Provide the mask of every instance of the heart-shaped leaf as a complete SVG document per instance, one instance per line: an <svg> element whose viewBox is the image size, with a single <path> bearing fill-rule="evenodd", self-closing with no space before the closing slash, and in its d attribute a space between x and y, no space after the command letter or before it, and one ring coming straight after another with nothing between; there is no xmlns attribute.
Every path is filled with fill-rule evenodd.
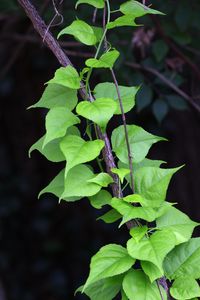
<svg viewBox="0 0 200 300"><path fill-rule="evenodd" d="M122 4L121 3L120 10L121 12L126 15L130 15L136 18L139 17L143 16L147 14L157 14L164 15L161 12L150 8L149 7L144 5L137 1L131 0L126 2Z"/></svg>
<svg viewBox="0 0 200 300"><path fill-rule="evenodd" d="M100 154L100 152L104 146L104 142L102 140L86 141L84 140L80 137L72 135L67 135L69 136L64 137L60 143L60 148L63 154L66 159L67 163L65 171L65 176L67 176L68 171L73 167L80 164L93 160Z"/></svg>
<svg viewBox="0 0 200 300"><path fill-rule="evenodd" d="M80 82L81 80L77 71L76 70L76 69L69 65L70 66L65 67L61 67L58 69L57 69L55 73L54 78L47 82L50 84L56 84L61 85L68 88L77 90L78 89L80 88Z"/></svg>
<svg viewBox="0 0 200 300"><path fill-rule="evenodd" d="M96 86L94 90L95 96L97 98L110 98L116 101L117 105L117 109L115 112L115 114L121 114L121 110L120 108L118 96L116 88L114 84L115 83L108 82L104 82L106 83L100 83L97 85ZM119 86L119 88L121 99L123 104L124 112L126 113L132 109L135 105L135 97L140 87L137 86L135 87Z"/></svg>
<svg viewBox="0 0 200 300"><path fill-rule="evenodd" d="M53 107L48 113L46 117L46 134L43 145L43 148L50 142L55 139L65 136L67 129L73 125L80 123L80 121L78 117L77 117L65 107Z"/></svg>
<svg viewBox="0 0 200 300"><path fill-rule="evenodd" d="M92 27L85 22L81 20L76 20L72 22L72 24L65 28L58 34L58 38L63 35L68 34L73 36L78 40L84 44L87 45L95 45L97 41Z"/></svg>
<svg viewBox="0 0 200 300"><path fill-rule="evenodd" d="M93 102L91 103L87 101L83 101L78 104L76 110L77 113L82 116L92 121L98 125L103 129L105 129L107 124L114 114L117 106L116 105L115 101L109 98L98 98Z"/></svg>
<svg viewBox="0 0 200 300"><path fill-rule="evenodd" d="M107 191L105 190L101 190L99 193L93 196L89 197L90 202L93 207L97 209L101 209L104 205L110 204L112 198L111 194Z"/></svg>
<svg viewBox="0 0 200 300"><path fill-rule="evenodd" d="M143 160L147 154L149 150L153 144L159 141L165 140L164 138L153 135L145 131L145 130L138 126L134 125L127 125L127 129L128 133L131 154L135 163ZM120 161L121 161L126 164L129 162L128 157L126 142L124 129L123 124L115 129L114 130L112 134L112 143L113 149Z"/></svg>
<svg viewBox="0 0 200 300"><path fill-rule="evenodd" d="M129 255L126 249L119 245L115 244L110 244L103 247L92 257L90 265L90 271L89 276L84 286L84 290L91 284L96 282L102 279L115 276L123 273L130 269L133 264L135 263L135 259L129 256Z"/></svg>
<svg viewBox="0 0 200 300"><path fill-rule="evenodd" d="M182 276L184 277L177 278L173 283L171 288L170 289L170 293L173 298L176 299L180 300L185 299L192 299L196 297L200 297L200 288L196 280L188 276Z"/></svg>
<svg viewBox="0 0 200 300"><path fill-rule="evenodd" d="M101 172L103 173L100 173L96 175L91 179L88 180L88 182L92 182L97 184L103 187L107 187L109 184L113 183L113 179L109 174L105 173Z"/></svg>
<svg viewBox="0 0 200 300"><path fill-rule="evenodd" d="M95 58L93 58L87 59L85 63L86 65L87 66L91 68L113 68L113 66L115 62L119 56L120 53L116 50L110 50L102 55L99 59Z"/></svg>

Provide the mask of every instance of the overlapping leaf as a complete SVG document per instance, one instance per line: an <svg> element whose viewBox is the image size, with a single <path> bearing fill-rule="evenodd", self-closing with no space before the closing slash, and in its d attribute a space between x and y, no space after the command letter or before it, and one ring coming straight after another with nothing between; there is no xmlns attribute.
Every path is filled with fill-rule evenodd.
<svg viewBox="0 0 200 300"><path fill-rule="evenodd" d="M101 187L101 186L95 183L88 182L88 180L93 178L94 176L93 172L90 169L90 168L85 165L79 165L69 170L68 174L65 180L65 185L63 194L61 195L61 199L72 197L88 197L96 194L100 191Z"/></svg>
<svg viewBox="0 0 200 300"><path fill-rule="evenodd" d="M186 276L191 277L195 279L199 279L200 277L200 238L193 238L189 240L189 241L177 246L168 254L164 262L164 267L166 275L169 279L175 279L182 276Z"/></svg>
<svg viewBox="0 0 200 300"><path fill-rule="evenodd" d="M80 102L77 106L76 110L78 114L92 121L98 125L104 130L109 120L111 119L115 112L117 107L115 101L109 98L99 98L92 102L92 103L85 101Z"/></svg>
<svg viewBox="0 0 200 300"><path fill-rule="evenodd" d="M173 174L177 172L180 168L166 169L157 168L153 167L144 167L135 172L135 189L136 193L140 194L145 199L149 200L149 206L155 207L159 207L161 203L165 200L168 186L170 181Z"/></svg>
<svg viewBox="0 0 200 300"><path fill-rule="evenodd" d="M117 221L122 217L120 213L114 209L109 210L107 213L106 213L99 217L97 220L102 220L106 223L111 224L109 223L113 223Z"/></svg>
<svg viewBox="0 0 200 300"><path fill-rule="evenodd" d="M140 270L130 270L126 276L124 277L123 284L123 289L127 296L129 300L137 300L135 299L142 300L161 300L159 290L155 282L151 284L147 276ZM166 294L161 287L162 292L164 300L167 300L167 296Z"/></svg>
<svg viewBox="0 0 200 300"><path fill-rule="evenodd" d="M47 83L52 84L56 84L61 85L68 88L77 90L78 89L80 88L80 82L81 80L77 71L76 70L76 69L69 65L70 66L65 67L61 67L58 69L56 71L53 79L52 79Z"/></svg>
<svg viewBox="0 0 200 300"><path fill-rule="evenodd" d="M192 299L196 297L200 297L200 288L196 280L188 276L184 276L177 278L173 283L172 288L171 286L170 291L171 296L175 299L181 300Z"/></svg>
<svg viewBox="0 0 200 300"><path fill-rule="evenodd" d="M171 231L167 230L161 230L163 231L158 231L151 235L150 238L145 238L139 242L137 243L133 238L128 241L127 246L128 253L134 258L143 261L147 261L153 263L164 275L163 266L163 261L167 254L174 248L175 244L175 237L174 235Z"/></svg>
<svg viewBox="0 0 200 300"><path fill-rule="evenodd" d="M170 208L166 213L156 220L157 227L160 229L164 229L167 228L173 231L173 232L176 237L176 244L179 244L187 241L191 238L194 228L199 225L198 223L194 222L185 214L174 207L170 207Z"/></svg>
<svg viewBox="0 0 200 300"><path fill-rule="evenodd" d="M70 169L79 164L81 164L95 159L100 153L100 152L104 146L104 142L102 140L86 141L84 140L80 137L72 135L67 135L60 143L60 148L67 162L66 168L65 171L65 175L66 177Z"/></svg>
<svg viewBox="0 0 200 300"><path fill-rule="evenodd" d="M86 65L87 66L91 68L112 68L115 62L119 56L120 53L116 50L110 50L102 55L99 59L95 58L93 58L87 59L85 63Z"/></svg>
<svg viewBox="0 0 200 300"><path fill-rule="evenodd" d="M136 260L129 256L129 255L126 249L119 245L115 244L110 244L103 247L92 257L90 267L90 271L89 276L85 284L84 289L84 290L90 285L102 279L103 279L124 273L125 272L130 269L135 262L135 261Z"/></svg>
<svg viewBox="0 0 200 300"><path fill-rule="evenodd" d="M104 82L106 83L100 83L97 85L96 86L94 90L95 96L97 98L105 97L106 98L110 98L116 101L117 105L117 109L115 112L115 114L121 114L121 111L119 103L118 96L114 83L108 82ZM124 111L125 113L131 110L135 105L135 96L139 89L139 87L135 87L119 86L120 95L122 100Z"/></svg>
<svg viewBox="0 0 200 300"><path fill-rule="evenodd" d="M84 44L87 45L95 45L97 41L97 40L92 27L85 22L81 20L76 20L72 22L72 24L65 28L58 34L58 38L63 35L68 34L73 36L78 40Z"/></svg>
<svg viewBox="0 0 200 300"><path fill-rule="evenodd" d="M140 127L135 125L127 125L127 128L129 139L131 153L134 162L139 162L143 160L147 154L151 146L155 143L159 141L165 140L164 138L153 135L149 133ZM121 161L126 164L128 163L128 156L126 142L125 138L124 127L120 126L114 130L112 134L112 143L113 149L120 161Z"/></svg>
<svg viewBox="0 0 200 300"><path fill-rule="evenodd" d="M126 175L130 174L130 169L124 168L118 168L120 169L116 168L112 168L111 170L113 173L118 175L121 182L122 184L124 180L124 179Z"/></svg>
<svg viewBox="0 0 200 300"><path fill-rule="evenodd" d="M113 178L108 174L103 172L101 173L100 173L96 175L92 178L88 180L88 182L92 182L97 184L103 187L107 187L109 184L113 183Z"/></svg>
<svg viewBox="0 0 200 300"><path fill-rule="evenodd" d="M128 26L134 26L132 27L139 26L135 23L134 18L135 20L134 16L130 15L124 15L126 16L122 16L118 18L113 21L108 23L106 27L108 28L106 29L112 29L117 27Z"/></svg>
<svg viewBox="0 0 200 300"><path fill-rule="evenodd" d="M90 202L93 207L97 209L101 209L103 205L110 204L112 198L111 194L107 191L105 190L101 190L99 193L93 196L89 197Z"/></svg>
<svg viewBox="0 0 200 300"><path fill-rule="evenodd" d="M64 86L59 84L48 84L48 85L45 89L41 98L38 102L28 108L46 108L50 109L54 107L58 107L60 106L67 107L70 111L74 109L76 105L78 100L77 95L77 91Z"/></svg>
<svg viewBox="0 0 200 300"><path fill-rule="evenodd" d="M53 140L65 136L67 129L73 125L80 123L80 121L78 117L77 117L65 107L53 107L48 113L46 117L46 135L44 140L43 147Z"/></svg>

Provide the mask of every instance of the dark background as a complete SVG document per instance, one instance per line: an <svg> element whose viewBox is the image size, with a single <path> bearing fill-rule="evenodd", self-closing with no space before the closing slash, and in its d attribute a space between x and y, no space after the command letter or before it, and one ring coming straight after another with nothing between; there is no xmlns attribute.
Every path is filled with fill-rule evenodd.
<svg viewBox="0 0 200 300"><path fill-rule="evenodd" d="M32 153L32 158L28 159L28 149L44 132L45 110L25 110L29 106L40 99L45 84L59 66L55 58L45 47L16 1L0 0L0 89L1 102L0 121L0 218L0 300L20 300L53 300L74 299L74 290L86 280L90 257L103 245L111 242L124 244L128 237L126 228L117 229L117 224L107 225L100 221L94 221L101 213L90 207L87 199L70 204L63 202L59 205L56 198L50 195L45 195L37 201L38 193L53 177L60 170L60 166L47 161L36 152ZM173 179L168 194L168 201L177 202L179 207L197 222L200 218L199 190L200 182L200 160L199 156L200 140L200 72L199 68L200 54L200 4L198 0L164 1L153 0L154 7L164 12L167 16L157 17L145 17L137 23L144 23L145 27L114 29L108 38L122 53L115 70L120 84L131 85L143 84L138 96L136 109L128 115L128 123L139 124L152 133L162 135L169 139L169 143L161 143L153 147L149 157L168 161L168 166L172 167L187 164ZM78 69L83 68L84 58L93 53L94 49L81 46L70 37L64 37L61 44ZM51 31L55 35L75 18L74 1L64 0L62 5L56 4L64 19L63 24L52 27ZM55 13L52 1L33 1L48 25ZM93 10L83 5L76 14L88 21L92 18ZM110 79L109 74L102 77L100 72L96 72L92 84ZM96 24L100 24L101 14L97 14ZM86 299L85 296L77 295L76 299ZM134 68L126 65L128 63L135 63ZM58 17L53 24L60 22ZM123 1L115 1L115 5ZM164 80L159 77L165 76ZM195 235L200 233L196 230Z"/></svg>

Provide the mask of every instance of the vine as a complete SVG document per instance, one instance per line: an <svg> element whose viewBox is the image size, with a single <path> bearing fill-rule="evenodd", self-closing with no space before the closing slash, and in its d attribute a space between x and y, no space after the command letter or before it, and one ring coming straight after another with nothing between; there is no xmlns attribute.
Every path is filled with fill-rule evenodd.
<svg viewBox="0 0 200 300"><path fill-rule="evenodd" d="M102 12L102 27L91 26L82 20L76 20L60 32L58 37L65 35L71 35L85 45L97 47L95 57L86 60L84 67L79 74L69 60L64 57L57 43L52 39L53 45L49 42L52 37L45 29L38 26L34 20L35 12L32 6L27 6L28 1L18 0L30 16L36 28L46 40L50 47L56 47L59 60L65 61L65 67L60 67L48 84L40 100L31 107L40 107L48 109L45 122L46 132L30 149L29 154L34 150L38 150L49 160L56 163L66 161L66 167L40 192L39 196L45 193L53 193L61 200L72 202L87 197L94 208L101 209L104 205L110 208L108 212L99 218L108 224L120 220L120 226L126 224L131 235L126 246L115 244L104 245L91 259L90 272L85 284L76 291L84 293L92 300L111 300L120 294L122 300L145 300L176 299L184 300L200 298L200 288L197 281L200 277L200 238L191 238L194 228L199 225L174 206L176 205L165 200L167 191L171 178L181 167L170 169L160 167L165 162L146 158L152 145L165 139L149 133L142 128L132 124L127 124L125 114L135 107L135 96L140 87L119 86L114 69L114 65L120 54L107 40L107 34L111 30L123 26L137 26L136 18L149 14L163 14L136 1L130 0L120 5L119 9L112 11L112 20L109 0L79 0L76 4L76 9L81 5L91 5ZM92 90L90 86L90 79L95 69L103 69L111 72L113 82L101 82ZM121 115L123 124L113 130L111 138L112 149L106 132L109 121L117 115ZM95 173L89 163L100 157L102 151L106 167L105 171L99 162L101 173ZM86 129L89 137L84 139L77 127L84 119L88 125ZM128 196L124 196L122 191L128 187L131 192ZM78 101L78 90L84 101ZM116 161L113 157L112 150L116 156ZM121 16L115 17L117 12Z"/></svg>

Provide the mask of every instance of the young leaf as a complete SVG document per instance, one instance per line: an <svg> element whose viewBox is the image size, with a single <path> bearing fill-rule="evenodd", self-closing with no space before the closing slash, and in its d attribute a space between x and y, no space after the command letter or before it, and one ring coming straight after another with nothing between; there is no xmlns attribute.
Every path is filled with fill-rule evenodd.
<svg viewBox="0 0 200 300"><path fill-rule="evenodd" d="M78 117L77 117L65 107L56 107L51 109L48 113L46 117L46 134L43 145L43 148L51 141L55 139L63 137L66 133L67 129L73 125L80 123L80 121Z"/></svg>
<svg viewBox="0 0 200 300"><path fill-rule="evenodd" d="M114 83L108 82L104 82L106 83L101 83L97 85L96 86L94 90L95 96L97 98L107 98L107 97L112 99L116 101L117 105L117 109L115 112L115 114L121 114L121 111L119 103L118 95ZM135 96L139 89L139 87L135 87L119 86L119 89L122 100L124 111L126 113L132 109L135 105Z"/></svg>
<svg viewBox="0 0 200 300"><path fill-rule="evenodd" d="M138 26L134 21L134 16L130 15L124 15L126 16L122 16L118 18L113 21L108 23L106 27L108 29L112 29L117 27L126 26Z"/></svg>
<svg viewBox="0 0 200 300"><path fill-rule="evenodd" d="M144 167L135 172L135 191L148 201L149 199L149 205L153 207L159 207L161 203L165 200L166 196L167 189L172 176L175 173L180 169L180 167L171 169L165 169L150 167Z"/></svg>
<svg viewBox="0 0 200 300"><path fill-rule="evenodd" d="M64 190L64 170L62 170L49 184L49 185L42 190L39 194L38 198L45 193L49 193L53 194L59 198L60 198ZM67 198L63 198L63 200L70 201L75 201L80 199L80 197L65 197Z"/></svg>
<svg viewBox="0 0 200 300"><path fill-rule="evenodd" d="M148 238L141 240L138 244L132 237L127 243L127 248L129 255L136 259L144 261L148 261L152 263L164 274L163 267L162 268L163 261L167 254L174 248L175 244L175 237L173 233L171 231L167 230L161 230L163 231L158 231L154 233Z"/></svg>
<svg viewBox="0 0 200 300"><path fill-rule="evenodd" d="M200 238L193 238L189 240L189 241L175 247L167 256L164 262L164 267L166 276L170 279L174 279L178 278L182 276L187 276L192 278L199 279L200 277Z"/></svg>
<svg viewBox="0 0 200 300"><path fill-rule="evenodd" d="M139 162L143 160L147 154L151 146L155 143L159 141L165 140L164 138L153 135L145 131L145 130L138 126L134 125L127 125L127 129L128 133L131 152L132 157L134 162ZM124 129L123 125L122 125L113 130L112 137L111 136L113 149L120 161L121 161L126 164L128 163L128 156L126 143Z"/></svg>
<svg viewBox="0 0 200 300"><path fill-rule="evenodd" d="M121 246L116 244L110 244L103 247L92 257L90 265L90 271L89 276L84 286L83 292L90 284L91 284L96 282L102 279L115 276L123 273L130 269L135 262L135 259L134 259L128 255L127 250Z"/></svg>
<svg viewBox="0 0 200 300"><path fill-rule="evenodd" d="M111 170L113 173L118 175L120 179L120 180L122 184L126 175L130 174L130 169L122 168L117 169L119 168L112 168Z"/></svg>
<svg viewBox="0 0 200 300"><path fill-rule="evenodd" d="M170 207L168 211L166 213L156 220L157 228L162 229L168 228L168 229L172 230L172 231L176 237L176 243L177 245L184 242L188 241L191 238L194 228L199 225L198 223L194 222L185 214L174 207Z"/></svg>
<svg viewBox="0 0 200 300"><path fill-rule="evenodd" d="M86 288L84 292L90 299L101 300L105 299L108 300L112 300L119 292L121 288L123 277L122 275L118 275L112 277L103 279L96 282L90 285ZM77 291L82 291L83 287L82 287Z"/></svg>
<svg viewBox="0 0 200 300"><path fill-rule="evenodd" d="M114 114L116 110L116 105L115 101L109 98L99 98L92 102L92 103L85 101L80 102L77 106L76 109L77 114L78 114L92 121L98 125L103 129L105 129L107 124Z"/></svg>
<svg viewBox="0 0 200 300"><path fill-rule="evenodd" d="M93 183L88 182L88 180L94 177L94 175L92 171L85 165L78 165L69 170L68 174L65 180L65 186L63 194L61 195L61 199L67 198L70 197L88 197L96 194L100 191L101 187L100 185Z"/></svg>
<svg viewBox="0 0 200 300"><path fill-rule="evenodd" d="M148 227L145 225L146 226L136 227L131 228L130 233L130 234L132 237L136 242L136 243L138 242L144 237L148 230Z"/></svg>
<svg viewBox="0 0 200 300"><path fill-rule="evenodd" d="M111 210L101 216L97 218L97 220L101 220L108 224L113 223L117 221L121 218L121 214L114 209L111 209Z"/></svg>
<svg viewBox="0 0 200 300"><path fill-rule="evenodd" d="M99 59L93 58L87 59L85 63L86 65L87 66L91 68L112 68L115 62L119 56L120 53L116 50L110 50L102 55Z"/></svg>
<svg viewBox="0 0 200 300"><path fill-rule="evenodd" d="M78 5L83 4L88 4L94 6L96 8L100 9L104 8L104 2L105 4L104 0L78 0L76 4L76 10L78 6Z"/></svg>
<svg viewBox="0 0 200 300"><path fill-rule="evenodd" d="M60 106L67 107L70 111L74 109L76 105L78 100L77 95L77 91L61 85L59 84L48 84L48 85L44 91L42 96L40 100L38 102L28 108L46 108L50 109L54 107L58 107Z"/></svg>
<svg viewBox="0 0 200 300"><path fill-rule="evenodd" d="M70 169L77 165L94 160L100 153L100 152L104 146L104 142L102 140L86 141L81 138L77 136L71 135L66 135L68 136L64 137L60 143L60 148L66 159L67 163L65 171L65 175L66 177Z"/></svg>
<svg viewBox="0 0 200 300"><path fill-rule="evenodd" d="M81 20L76 20L72 22L72 24L65 28L58 34L58 38L63 35L68 34L73 36L78 40L84 44L87 45L95 45L97 41L93 30L92 27L85 22Z"/></svg>
<svg viewBox="0 0 200 300"><path fill-rule="evenodd" d="M191 299L196 297L200 297L200 288L196 280L188 276L184 276L177 278L173 283L172 287L170 289L170 293L173 298L176 299L180 300L185 299Z"/></svg>
<svg viewBox="0 0 200 300"><path fill-rule="evenodd" d="M129 300L137 300L135 299L142 300L161 300L159 290L155 282L151 284L147 276L140 270L130 270L124 278L123 283L123 289L127 296ZM165 292L163 291L162 291L164 299L165 300L167 300L167 296Z"/></svg>
<svg viewBox="0 0 200 300"><path fill-rule="evenodd" d="M45 135L38 140L38 141L32 145L29 151L29 158L30 156L32 151L37 150L46 157L49 161L56 162L60 162L65 160L65 158L62 152L60 151L59 144L61 140L60 138L58 139L56 139L48 143L44 148L42 147L45 139Z"/></svg>
<svg viewBox="0 0 200 300"><path fill-rule="evenodd" d="M80 82L81 80L77 71L76 70L76 69L69 65L70 66L65 67L61 67L58 69L57 69L55 73L54 78L47 82L50 84L56 84L61 85L68 88L77 90L78 89L80 88Z"/></svg>
<svg viewBox="0 0 200 300"><path fill-rule="evenodd" d="M105 190L101 190L99 193L93 196L89 197L89 200L92 206L97 209L101 209L104 205L110 204L112 198L111 194L107 191Z"/></svg>
<svg viewBox="0 0 200 300"><path fill-rule="evenodd" d="M126 2L122 4L121 3L120 10L121 12L126 15L130 15L134 17L135 18L143 16L147 14L158 14L162 15L164 14L156 10L152 9L147 6L144 5L137 1L131 0Z"/></svg>
<svg viewBox="0 0 200 300"><path fill-rule="evenodd" d="M113 179L109 174L105 173L100 173L96 175L92 178L86 181L89 182L95 183L103 187L107 187L109 184L113 183Z"/></svg>
<svg viewBox="0 0 200 300"><path fill-rule="evenodd" d="M146 275L148 276L151 282L151 283L155 281L157 279L161 278L163 276L163 272L155 265L152 263L148 261L141 261L141 266Z"/></svg>

